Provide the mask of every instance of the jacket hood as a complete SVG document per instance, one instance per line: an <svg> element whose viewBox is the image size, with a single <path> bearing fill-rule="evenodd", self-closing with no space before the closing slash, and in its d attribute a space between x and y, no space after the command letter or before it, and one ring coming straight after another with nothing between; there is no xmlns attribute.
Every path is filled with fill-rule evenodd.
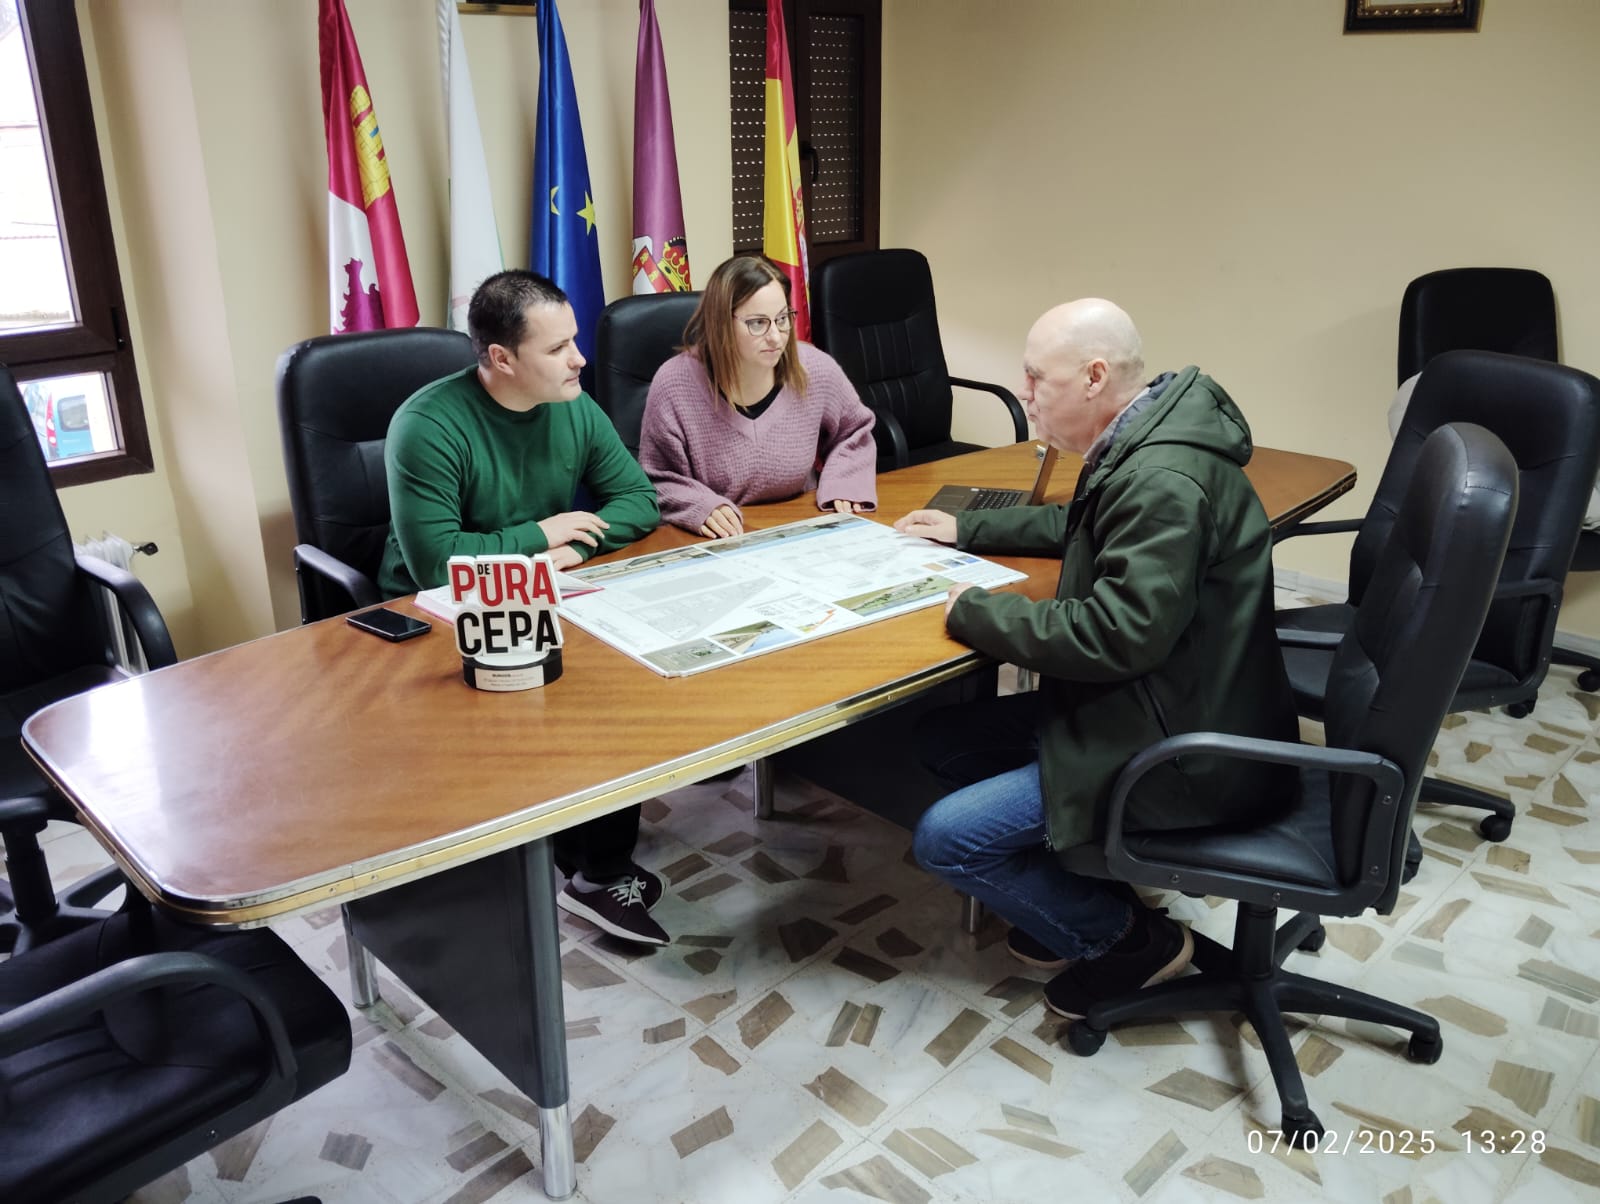
<svg viewBox="0 0 1600 1204"><path fill-rule="evenodd" d="M1095 478L1110 472L1138 448L1166 444L1186 445L1225 457L1242 466L1249 462L1253 452L1252 436L1246 419L1222 387L1191 364L1166 382L1158 399L1134 418L1128 429L1119 433L1114 443L1096 467Z"/></svg>

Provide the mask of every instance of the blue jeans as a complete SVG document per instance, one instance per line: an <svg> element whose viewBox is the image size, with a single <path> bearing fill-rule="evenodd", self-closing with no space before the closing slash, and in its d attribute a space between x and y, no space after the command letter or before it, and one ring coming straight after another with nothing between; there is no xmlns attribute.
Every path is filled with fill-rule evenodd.
<svg viewBox="0 0 1600 1204"><path fill-rule="evenodd" d="M1047 844L1034 731L1033 696L1009 696L930 713L918 736L931 771L959 781L966 770L1027 762L975 781L935 803L920 820L912 844L917 861L925 868L991 909L1063 958L1074 960L1098 958L1130 930L1134 914L1126 894L1109 882L1068 872Z"/></svg>

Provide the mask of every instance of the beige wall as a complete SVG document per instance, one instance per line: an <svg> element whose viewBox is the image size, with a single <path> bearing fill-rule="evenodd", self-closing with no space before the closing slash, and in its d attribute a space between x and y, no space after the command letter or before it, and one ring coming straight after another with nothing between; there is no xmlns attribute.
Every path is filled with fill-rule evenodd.
<svg viewBox="0 0 1600 1204"><path fill-rule="evenodd" d="M1141 325L1154 367L1199 363L1222 382L1248 413L1260 443L1340 457L1357 464L1362 484L1332 515L1360 514L1389 449L1384 414L1394 389L1397 307L1406 281L1433 268L1483 264L1537 267L1555 282L1565 361L1600 373L1600 240L1595 237L1595 197L1600 194L1600 77L1591 60L1600 42L1600 5L1589 0L1487 0L1479 33L1342 35L1342 0L1013 0L981 6L962 0L885 0L883 244L920 247L934 265L947 358L956 373L1014 382L1026 327L1043 308L1072 296L1104 294L1126 305ZM1342 581L1348 544L1327 538L1292 542L1278 552L1279 565ZM1562 627L1600 637L1600 580L1575 578ZM968 406L970 429L997 441L996 407L977 398Z"/></svg>
<svg viewBox="0 0 1600 1204"><path fill-rule="evenodd" d="M1392 388L1397 301L1407 279L1436 267L1485 262L1539 267L1556 282L1566 361L1600 371L1600 252L1591 221L1600 178L1594 131L1600 84L1587 59L1600 40L1600 5L1587 0L1488 0L1479 34L1341 35L1342 0L1002 0L885 0L883 244L919 246L933 261L951 367L963 374L1014 381L1022 334L1038 311L1069 296L1103 292L1127 305L1143 327L1152 364L1199 363L1222 380L1251 416L1260 441L1352 460L1366 483L1337 513L1357 513L1388 449L1382 418ZM157 467L155 476L64 491L75 532L110 530L162 543L162 555L139 565L188 655L294 623L297 616L289 551L293 542L271 390L275 357L291 342L326 331L324 173L314 0L79 0ZM445 157L432 0L346 0L380 118L424 322L441 321L446 270ZM673 94L690 252L702 276L731 249L725 0L657 0ZM636 0L569 1L563 8L598 208L608 296L627 291ZM463 17L507 263L524 263L537 73L535 22L526 17ZM1562 626L1600 637L1600 583L1576 582ZM1286 546L1281 566L1342 578L1343 552ZM963 409L963 427L987 441L1004 437L991 409L975 398Z"/></svg>
<svg viewBox="0 0 1600 1204"><path fill-rule="evenodd" d="M157 450L156 475L64 491L70 521L79 535L105 528L162 544L161 555L138 565L187 656L289 626L299 618L290 555L293 537L273 396L274 364L284 347L328 330L326 267L326 164L319 89L316 0L79 0L144 396ZM441 323L448 267L446 157L433 0L346 0L382 129L423 322ZM673 94L689 245L694 263L707 272L732 247L725 0L659 0L658 11ZM585 130L608 297L627 293L631 252L631 139L637 0L567 3L563 18ZM491 170L497 221L508 265L526 263L537 77L536 22L527 16L469 15L462 22Z"/></svg>

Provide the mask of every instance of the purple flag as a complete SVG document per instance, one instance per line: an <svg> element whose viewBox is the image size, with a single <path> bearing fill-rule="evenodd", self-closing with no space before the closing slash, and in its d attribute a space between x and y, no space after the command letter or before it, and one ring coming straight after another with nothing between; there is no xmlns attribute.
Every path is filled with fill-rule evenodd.
<svg viewBox="0 0 1600 1204"><path fill-rule="evenodd" d="M636 72L634 127L633 229L633 294L691 290L691 284L667 79L654 0L641 0Z"/></svg>

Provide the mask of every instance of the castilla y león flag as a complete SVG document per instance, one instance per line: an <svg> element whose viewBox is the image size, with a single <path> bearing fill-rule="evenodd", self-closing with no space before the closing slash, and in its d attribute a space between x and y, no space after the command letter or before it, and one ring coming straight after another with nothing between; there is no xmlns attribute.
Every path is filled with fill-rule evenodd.
<svg viewBox="0 0 1600 1204"><path fill-rule="evenodd" d="M764 215L763 252L789 277L796 339L810 340L808 258L792 77L785 32L782 0L768 0L765 78Z"/></svg>
<svg viewBox="0 0 1600 1204"><path fill-rule="evenodd" d="M319 40L322 96L328 156L330 288L330 327L333 333L417 325L419 313L379 128L356 43L343 0L319 0Z"/></svg>
<svg viewBox="0 0 1600 1204"><path fill-rule="evenodd" d="M692 289L665 64L654 0L641 0L636 66L634 125L633 234L633 291L636 295Z"/></svg>

